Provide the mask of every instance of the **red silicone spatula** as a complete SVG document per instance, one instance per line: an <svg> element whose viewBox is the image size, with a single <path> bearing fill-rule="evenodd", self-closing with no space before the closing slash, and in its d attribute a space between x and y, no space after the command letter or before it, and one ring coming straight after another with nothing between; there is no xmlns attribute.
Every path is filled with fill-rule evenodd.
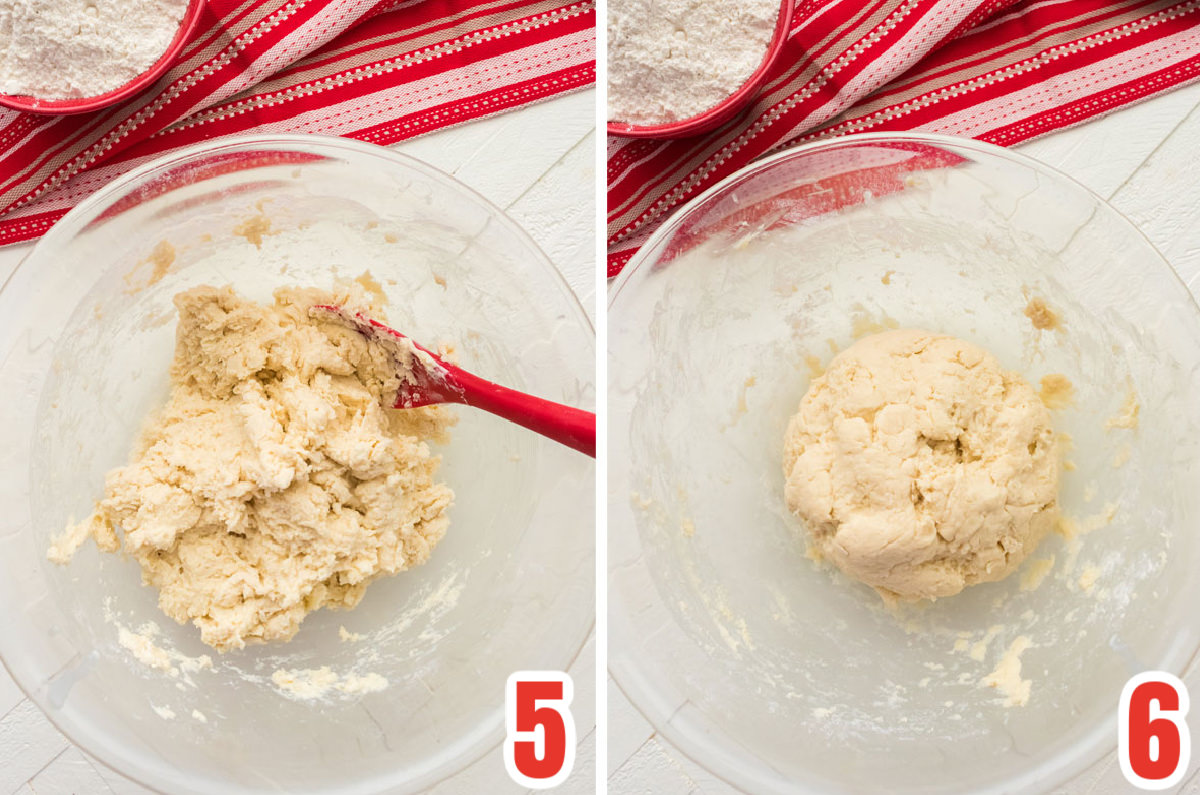
<svg viewBox="0 0 1200 795"><path fill-rule="evenodd" d="M408 337L373 319L334 305L313 306L313 314L325 314L357 330L369 339L387 347L397 359L398 366L409 371L402 377L394 408L411 408L444 403L457 403L485 410L595 458L595 414L533 396L493 383L446 362Z"/></svg>

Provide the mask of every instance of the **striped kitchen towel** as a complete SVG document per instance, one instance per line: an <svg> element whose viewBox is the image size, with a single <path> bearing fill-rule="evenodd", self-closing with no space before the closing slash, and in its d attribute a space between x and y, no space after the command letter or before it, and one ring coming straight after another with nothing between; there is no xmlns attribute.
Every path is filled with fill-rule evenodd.
<svg viewBox="0 0 1200 795"><path fill-rule="evenodd" d="M1193 81L1200 75L1200 0L800 0L793 17L788 42L765 87L749 113L706 135L674 141L608 137L608 273L615 276L651 233L674 209L762 155L799 143L856 132L921 131L967 136L1007 146L1076 124Z"/></svg>
<svg viewBox="0 0 1200 795"><path fill-rule="evenodd" d="M81 199L129 169L178 148L218 136L242 133L322 133L386 144L500 112L593 84L595 77L594 0L570 3L548 0L207 0L204 19L172 68L154 87L118 107L79 116L50 117L3 110L0 114L0 245L38 237Z"/></svg>

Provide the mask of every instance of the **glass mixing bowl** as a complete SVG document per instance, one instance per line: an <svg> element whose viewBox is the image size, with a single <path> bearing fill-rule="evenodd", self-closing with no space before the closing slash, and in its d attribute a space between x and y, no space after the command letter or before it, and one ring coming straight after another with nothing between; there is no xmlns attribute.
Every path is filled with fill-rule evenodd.
<svg viewBox="0 0 1200 795"><path fill-rule="evenodd" d="M0 292L2 439L6 452L0 499L7 510L0 524L0 655L18 683L69 738L116 769L156 789L188 793L417 791L449 776L500 743L506 676L519 669L567 669L586 639L594 618L593 461L492 416L460 408L439 476L456 491L450 528L427 564L372 584L356 610L314 612L291 642L219 655L201 644L196 629L166 620L131 558L99 553L89 541L66 568L46 561L47 546L71 519L88 515L110 468L124 463L142 419L165 399L174 338L173 294L194 284L225 284L262 301L279 285L330 286L334 278L371 273L387 294L391 324L425 343L453 342L462 365L488 379L582 408L594 402L594 336L586 316L559 275L530 239L493 206L447 176L410 158L371 145L313 135L231 139L205 144L139 169L85 200L42 239ZM377 673L390 682L381 692L291 699L271 681L274 670L326 667L339 677ZM173 654L172 673L145 666L119 641L121 629L136 635L148 621L160 627L153 643ZM308 234L313 245L280 253L272 246L289 234ZM266 217L272 226L256 249L247 221ZM190 670L186 660L209 653L212 670ZM164 240L175 248L171 259L152 252Z"/></svg>
<svg viewBox="0 0 1200 795"><path fill-rule="evenodd" d="M920 135L862 135L799 147L747 167L689 204L648 240L611 289L609 310L610 522L610 669L619 686L665 738L711 771L749 792L1034 792L1062 782L1116 746L1116 702L1128 676L1146 668L1181 673L1200 643L1196 618L1200 458L1200 316L1188 291L1144 237L1101 200L1072 181L1024 157L966 139ZM862 333L892 326L926 328L974 341L1032 381L1061 372L1075 385L1074 404L1053 414L1057 429L1068 434L1060 500L1078 535L1048 537L1023 568L1002 582L976 586L952 598L890 612L873 592L806 559L803 526L784 507L782 453L784 430L815 372ZM986 681L1007 657L1032 688L1025 706L1012 706ZM1039 297L1061 318L1061 330L1037 330L1024 310ZM1121 421L1131 393L1140 409L1136 424Z"/></svg>

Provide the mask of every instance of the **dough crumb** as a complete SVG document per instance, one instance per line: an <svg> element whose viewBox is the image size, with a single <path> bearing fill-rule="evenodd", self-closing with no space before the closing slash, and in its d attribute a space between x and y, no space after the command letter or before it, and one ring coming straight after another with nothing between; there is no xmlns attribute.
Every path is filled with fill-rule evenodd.
<svg viewBox="0 0 1200 795"><path fill-rule="evenodd" d="M1041 378L1039 396L1048 409L1056 410L1069 407L1074 402L1074 387L1070 380L1062 374L1050 374Z"/></svg>
<svg viewBox="0 0 1200 795"><path fill-rule="evenodd" d="M145 628L137 634L125 627L118 627L118 641L120 645L132 653L137 660L146 666L168 673L173 667L170 655L166 651L155 644L152 638L156 631L149 631Z"/></svg>
<svg viewBox="0 0 1200 795"><path fill-rule="evenodd" d="M1072 518L1062 514L1059 518L1054 529L1067 540L1076 538L1079 534L1078 523Z"/></svg>
<svg viewBox="0 0 1200 795"><path fill-rule="evenodd" d="M169 271L176 259L176 250L173 244L166 239L158 243L152 251L149 260L154 268L147 286L152 286L161 280Z"/></svg>
<svg viewBox="0 0 1200 795"><path fill-rule="evenodd" d="M893 318L883 315L877 319L871 316L864 307L858 306L852 314L851 336L857 341L869 336L899 329L899 323Z"/></svg>
<svg viewBox="0 0 1200 795"><path fill-rule="evenodd" d="M1131 458L1132 451L1130 446L1127 444L1119 448L1112 458L1111 467L1115 469L1123 467Z"/></svg>
<svg viewBox="0 0 1200 795"><path fill-rule="evenodd" d="M155 284L162 280L169 272L176 259L176 249L170 241L162 240L151 250L150 256L138 263L132 271L124 276L124 281L129 287L125 290L126 294L134 294ZM151 265L151 272L145 284L135 285L135 275L143 265Z"/></svg>
<svg viewBox="0 0 1200 795"><path fill-rule="evenodd" d="M1028 679L1021 679L1020 675L1022 664L1019 656L1033 645L1027 636L1021 635L1013 641L993 671L981 680L981 684L999 690L1004 697L1003 703L1005 707L1026 706L1030 697L1032 682Z"/></svg>
<svg viewBox="0 0 1200 795"><path fill-rule="evenodd" d="M1140 407L1138 396L1131 385L1127 391L1122 407L1117 414L1107 420L1105 424L1106 430L1121 429L1136 429L1138 426Z"/></svg>
<svg viewBox="0 0 1200 795"><path fill-rule="evenodd" d="M650 498L642 495L636 491L632 491L630 497L632 505L637 508L643 511L647 511L654 505L654 501Z"/></svg>
<svg viewBox="0 0 1200 795"><path fill-rule="evenodd" d="M1043 299L1035 297L1029 301L1024 310L1024 314L1031 322L1034 327L1039 330L1059 330L1062 326L1061 319L1046 303Z"/></svg>
<svg viewBox="0 0 1200 795"><path fill-rule="evenodd" d="M1075 449L1073 437L1068 433L1062 431L1056 435L1056 441L1058 449L1062 462L1062 467L1064 471L1076 471L1076 466L1074 461L1067 457Z"/></svg>
<svg viewBox="0 0 1200 795"><path fill-rule="evenodd" d="M992 640L1005 630L1003 625L992 625L986 632L982 639L973 644L970 649L969 654L970 658L980 662L984 660L986 656L987 650Z"/></svg>
<svg viewBox="0 0 1200 795"><path fill-rule="evenodd" d="M273 234L271 219L262 213L247 218L233 228L233 234L243 237L257 248L261 249L264 236Z"/></svg>
<svg viewBox="0 0 1200 795"><path fill-rule="evenodd" d="M89 538L93 538L100 549L106 552L116 552L119 548L119 540L114 529L103 517L94 513L82 522L70 524L65 531L54 539L47 552L47 560L60 565L67 565L84 542Z"/></svg>
<svg viewBox="0 0 1200 795"><path fill-rule="evenodd" d="M387 407L402 376L393 353L341 324L310 316L312 306L331 304L383 318L363 284L350 282L331 291L291 288L276 290L273 304L261 305L239 297L231 288L197 287L174 297L179 316L170 398L145 424L126 465L107 473L105 493L83 530L71 526L47 554L60 562L89 534L110 551L116 550L115 527L122 528L121 546L140 564L144 582L158 589L160 609L178 622L195 624L204 642L222 652L252 643L290 640L307 614L320 608L349 609L357 605L371 581L424 563L445 532L453 493L434 479L440 462L426 442L443 438L454 417L443 407L396 410Z"/></svg>
<svg viewBox="0 0 1200 795"><path fill-rule="evenodd" d="M304 700L322 698L336 691L348 695L359 695L384 690L388 685L388 680L379 674L371 673L360 675L353 673L340 677L326 665L316 669L278 669L272 675L271 679L279 691L290 698Z"/></svg>
<svg viewBox="0 0 1200 795"><path fill-rule="evenodd" d="M365 271L353 280L363 288L372 299L374 303L379 306L385 306L388 302L387 295L380 282L374 278L369 271Z"/></svg>
<svg viewBox="0 0 1200 795"><path fill-rule="evenodd" d="M812 546L847 575L875 588L884 599L933 599L954 595L972 584L1000 580L1016 569L1055 524L1058 514L1058 448L1048 412L1029 383L1015 373L1004 371L994 357L975 345L940 334L908 329L885 332L860 340L832 360L825 374L812 382L788 428L784 445L785 498L788 508L805 522Z"/></svg>
<svg viewBox="0 0 1200 795"><path fill-rule="evenodd" d="M174 649L159 645L156 640L160 632L159 627L150 621L141 625L136 632L117 622L106 602L105 615L107 621L116 625L118 632L118 643L133 654L134 658L143 665L181 679L181 689L196 685L189 676L202 670L212 670L212 659L207 655L190 657Z"/></svg>
<svg viewBox="0 0 1200 795"><path fill-rule="evenodd" d="M180 669L187 673L193 673L203 670L209 670L213 668L211 657L207 655L200 655L196 657L189 657L178 652L174 652L171 657L178 662ZM168 649L169 654L173 653Z"/></svg>
<svg viewBox="0 0 1200 795"><path fill-rule="evenodd" d="M339 638L344 642L357 642L362 640L363 636L362 634L349 631L343 626L339 626Z"/></svg>
<svg viewBox="0 0 1200 795"><path fill-rule="evenodd" d="M1043 558L1030 561L1020 581L1020 591L1034 591L1039 587L1053 568L1056 557L1052 555L1048 558Z"/></svg>
<svg viewBox="0 0 1200 795"><path fill-rule="evenodd" d="M1089 566L1082 571L1078 580L1079 587L1086 593L1090 594L1094 591L1097 578L1101 573L1100 569L1093 566Z"/></svg>
<svg viewBox="0 0 1200 795"><path fill-rule="evenodd" d="M824 373L824 368L819 357L812 355L805 355L804 359L811 378L816 378L820 376Z"/></svg>
<svg viewBox="0 0 1200 795"><path fill-rule="evenodd" d="M193 709L191 713L192 718L201 723L207 723L208 719L204 713L197 709Z"/></svg>
<svg viewBox="0 0 1200 795"><path fill-rule="evenodd" d="M895 274L895 270L890 270L885 272L881 278L881 283L886 286L891 284L891 277Z"/></svg>
<svg viewBox="0 0 1200 795"><path fill-rule="evenodd" d="M276 687L289 696L301 699L308 699L321 697L337 684L339 678L327 665L317 669L279 669L274 671L271 678Z"/></svg>
<svg viewBox="0 0 1200 795"><path fill-rule="evenodd" d="M695 535L696 529L694 522L689 518L684 518L681 522L681 530L684 536L690 538Z"/></svg>
<svg viewBox="0 0 1200 795"><path fill-rule="evenodd" d="M176 716L173 710L168 706L158 706L151 704L153 711L161 718L165 720L174 719Z"/></svg>
<svg viewBox="0 0 1200 795"><path fill-rule="evenodd" d="M746 414L748 410L747 396L748 390L756 384L756 380L754 376L750 376L744 381L740 390L735 415L740 416Z"/></svg>
<svg viewBox="0 0 1200 795"><path fill-rule="evenodd" d="M1111 524L1119 508L1119 503L1109 502L1097 513L1078 520L1064 515L1059 517L1056 528L1061 535L1068 539L1074 539Z"/></svg>

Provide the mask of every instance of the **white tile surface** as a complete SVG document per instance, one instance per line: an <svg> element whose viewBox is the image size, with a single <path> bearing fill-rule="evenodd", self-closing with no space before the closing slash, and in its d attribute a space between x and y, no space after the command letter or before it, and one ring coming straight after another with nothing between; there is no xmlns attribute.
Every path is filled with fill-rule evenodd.
<svg viewBox="0 0 1200 795"><path fill-rule="evenodd" d="M3 753L3 760L0 764L0 791L11 792L17 790L40 773L69 747L69 743L49 722L37 707L29 700L23 700L0 719L0 749Z"/></svg>
<svg viewBox="0 0 1200 795"><path fill-rule="evenodd" d="M1194 85L1123 110L1101 119L1021 145L1017 150L1061 170L1106 199L1132 220L1164 255L1199 299L1200 294L1200 85ZM611 680L608 687L610 732L609 795L633 795L637 793L701 793L705 795L730 795L738 791L708 774L679 751L667 747ZM1057 795L1115 795L1132 791L1121 775L1114 753L1059 790ZM1194 754L1191 775L1170 792L1200 793L1200 754ZM1184 679L1194 697L1200 690L1200 665L1195 664Z"/></svg>
<svg viewBox="0 0 1200 795"><path fill-rule="evenodd" d="M587 90L396 145L395 150L405 152L450 173L511 214L559 268L589 314L595 319L594 254L594 202L595 91ZM43 795L144 795L149 791L109 769L70 744L20 691L0 666L0 794ZM555 792L578 795L595 791L595 641L590 641L570 671L575 684L574 714L579 735L575 773ZM430 790L438 795L525 792L506 779L499 747L464 772ZM7 279L32 244L0 248L0 283Z"/></svg>

